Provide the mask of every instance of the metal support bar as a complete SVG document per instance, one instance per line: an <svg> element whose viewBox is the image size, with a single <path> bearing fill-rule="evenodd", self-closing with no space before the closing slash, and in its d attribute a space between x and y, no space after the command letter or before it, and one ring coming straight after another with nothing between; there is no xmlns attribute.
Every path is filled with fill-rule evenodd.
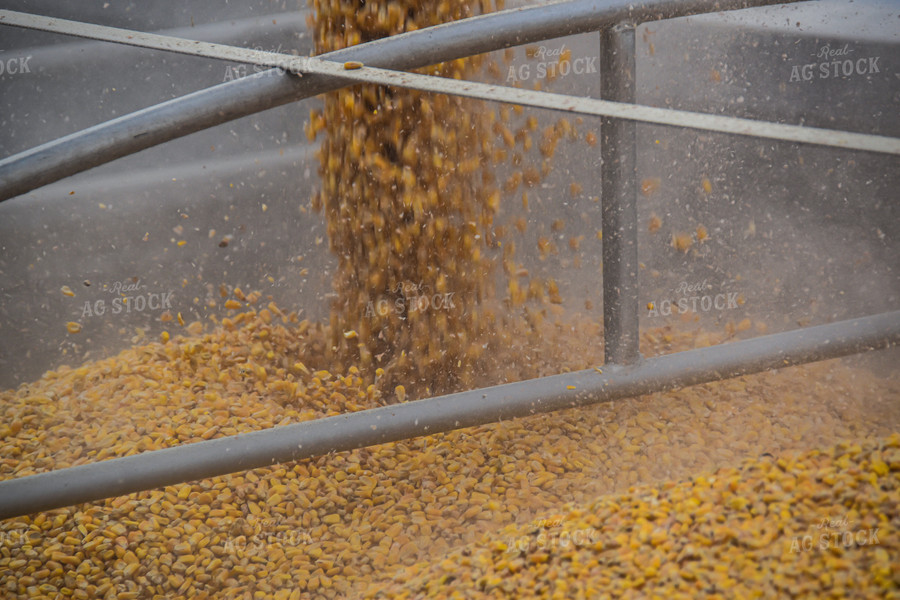
<svg viewBox="0 0 900 600"><path fill-rule="evenodd" d="M53 182L147 148L245 116L350 85L350 80L311 74L299 79L290 75L275 77L268 71L200 91L138 111L47 143L0 162L0 201L12 198ZM653 0L642 2L630 0L574 0L499 12L395 36L326 54L319 58L340 62L353 60L377 67L405 70L542 40L599 30L627 18L635 22L664 19L716 11L786 3L778 0Z"/></svg>
<svg viewBox="0 0 900 600"><path fill-rule="evenodd" d="M606 364L633 364L639 360L638 277L637 215L636 202L636 127L633 121L604 117L601 122L601 192L603 281L604 351ZM618 102L633 103L635 99L635 25L625 21L601 32L600 74L602 99Z"/></svg>
<svg viewBox="0 0 900 600"><path fill-rule="evenodd" d="M586 370L368 410L88 464L0 482L0 520L8 518L281 463L510 419L620 399L887 347L900 344L900 311L897 311L647 359L632 367L608 366L601 372Z"/></svg>

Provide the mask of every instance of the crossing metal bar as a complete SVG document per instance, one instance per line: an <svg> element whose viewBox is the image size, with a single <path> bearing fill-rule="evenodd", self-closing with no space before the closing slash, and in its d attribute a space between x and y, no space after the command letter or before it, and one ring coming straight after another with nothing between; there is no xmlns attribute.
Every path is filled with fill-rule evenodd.
<svg viewBox="0 0 900 600"><path fill-rule="evenodd" d="M354 68L348 69L335 61L251 49L73 21L54 19L0 9L0 23L127 45L195 56L240 62L263 67L276 67L297 75L314 74L356 82L398 87L574 113L638 121L801 143L821 144L839 148L900 154L900 138L786 124L642 105L632 103L553 93L412 73L357 64Z"/></svg>
<svg viewBox="0 0 900 600"><path fill-rule="evenodd" d="M601 123L601 196L603 287L604 351L606 364L629 365L639 360L637 207L636 206L636 127L634 121L604 117ZM635 25L624 21L601 32L600 73L601 98L611 101L633 103L635 99Z"/></svg>
<svg viewBox="0 0 900 600"><path fill-rule="evenodd" d="M58 139L0 161L0 202L64 178L147 148L235 119L343 87L351 83L348 79L311 74L299 78L286 74L279 77L268 71L200 91L147 108ZM494 13L379 40L326 54L319 58L340 62L353 60L377 67L405 70L542 40L600 30L627 19L635 23L718 11L786 3L782 0L651 0L641 2L627 0L573 0Z"/></svg>
<svg viewBox="0 0 900 600"><path fill-rule="evenodd" d="M602 373L586 370L368 410L88 464L0 482L0 520L13 517L301 459L563 409L599 403L837 357L900 344L900 311L897 311L647 359L635 365L603 367Z"/></svg>

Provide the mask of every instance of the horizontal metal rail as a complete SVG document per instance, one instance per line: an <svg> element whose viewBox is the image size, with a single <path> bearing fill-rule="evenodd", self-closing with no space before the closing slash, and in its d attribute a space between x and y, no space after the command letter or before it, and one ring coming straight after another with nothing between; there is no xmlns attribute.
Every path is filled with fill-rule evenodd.
<svg viewBox="0 0 900 600"><path fill-rule="evenodd" d="M153 146L242 117L352 84L352 79L311 74L300 78L287 74L277 78L267 71L200 91L132 113L47 143L0 161L0 202L75 174ZM718 11L786 3L777 0L651 0L640 2L630 0L575 0L493 13L379 40L323 55L318 58L337 62L358 61L374 67L405 70L542 40L599 30L624 20L637 23Z"/></svg>
<svg viewBox="0 0 900 600"><path fill-rule="evenodd" d="M281 69L295 75L316 74L334 78L346 78L355 82L385 85L589 115L700 129L716 132L900 155L900 139L877 135L825 129L640 105L632 103L566 95L418 74L365 66L358 62L351 69L329 60L263 51L59 19L55 19L0 9L0 24L4 24L177 53Z"/></svg>
<svg viewBox="0 0 900 600"><path fill-rule="evenodd" d="M341 415L155 451L0 482L0 520L8 518L261 467L510 419L620 399L873 350L900 344L900 311L897 311L652 358L628 367L614 366L547 377Z"/></svg>

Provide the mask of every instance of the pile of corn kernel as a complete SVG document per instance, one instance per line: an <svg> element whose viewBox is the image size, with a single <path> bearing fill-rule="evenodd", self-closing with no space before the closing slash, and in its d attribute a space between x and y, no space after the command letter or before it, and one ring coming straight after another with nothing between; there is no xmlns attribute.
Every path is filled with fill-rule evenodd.
<svg viewBox="0 0 900 600"><path fill-rule="evenodd" d="M419 563L393 574L393 582L373 587L364 596L368 598L591 598L747 598L751 597L884 598L900 595L900 513L900 433L884 439L868 440L861 444L841 443L822 451L814 450L792 457L749 459L739 468L726 468L677 483L631 487L626 493L602 497L587 506L566 505L563 512L522 525L510 525L435 561Z"/></svg>
<svg viewBox="0 0 900 600"><path fill-rule="evenodd" d="M630 503L616 496L635 486L681 480L769 453L777 457L845 439L862 440L890 436L900 422L897 384L831 361L624 401L520 419L194 482L0 522L0 589L5 597L140 598L336 598L357 596L404 567L442 561L449 552L493 532L495 540L509 544L506 526L550 519L568 502ZM111 358L50 372L37 381L0 394L5 421L0 429L0 478L4 479L397 402L387 397L360 370L328 371L313 362L329 339L327 330L269 307L248 307L211 332L133 348ZM546 347L530 350L555 360L518 363L519 378L579 368L595 346L596 331L580 326L567 330L545 323ZM841 479L817 492L822 515L837 518L860 503L868 503L884 522L897 518L896 504L882 502L853 463L837 463ZM610 520L603 536L615 539L654 517L652 502L634 507L628 519ZM685 499L674 518L716 520L737 508ZM697 336L664 331L648 332L643 343L662 352L697 345ZM814 585L806 571L832 569L836 558L827 552L798 553L799 583ZM750 510L766 497L749 475L741 489ZM785 487L784 510L805 510L800 479L793 491ZM815 458L790 461L792 474L814 469ZM868 557L857 564L849 557L835 563L869 569ZM885 551L893 549L885 528L878 536ZM463 582L470 566L459 562L457 576ZM885 454L882 460L895 470L895 460Z"/></svg>

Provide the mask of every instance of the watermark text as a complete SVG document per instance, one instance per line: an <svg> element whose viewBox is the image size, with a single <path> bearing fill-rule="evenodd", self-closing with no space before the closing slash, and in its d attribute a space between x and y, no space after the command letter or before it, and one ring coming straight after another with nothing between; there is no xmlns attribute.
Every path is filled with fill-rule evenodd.
<svg viewBox="0 0 900 600"><path fill-rule="evenodd" d="M819 47L813 55L815 61L802 64L796 64L791 66L789 82L811 81L815 79L844 79L881 73L881 68L879 64L880 56L852 57L855 49L849 47L849 43L841 47L833 47L829 44Z"/></svg>
<svg viewBox="0 0 900 600"><path fill-rule="evenodd" d="M738 308L739 304L738 297L738 292L706 293L711 287L706 280L694 283L682 282L672 290L675 297L647 302L647 317L667 316L675 314L682 315L689 312L708 312L713 310L720 311L732 310Z"/></svg>

